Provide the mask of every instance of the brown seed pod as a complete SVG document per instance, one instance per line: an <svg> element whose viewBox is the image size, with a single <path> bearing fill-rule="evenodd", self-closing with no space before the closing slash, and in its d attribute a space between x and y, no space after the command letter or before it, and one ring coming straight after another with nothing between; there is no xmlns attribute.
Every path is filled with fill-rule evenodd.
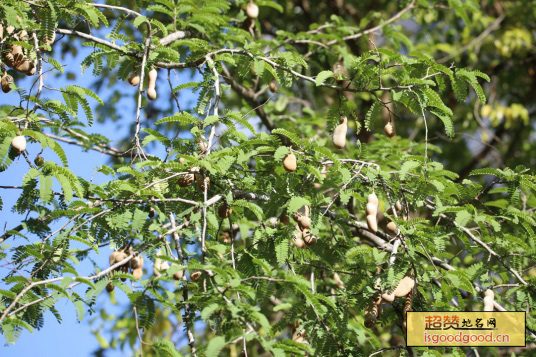
<svg viewBox="0 0 536 357"><path fill-rule="evenodd" d="M304 242L307 247L311 246L317 243L318 239L318 238L311 233L309 229L304 229L302 232L302 238Z"/></svg>
<svg viewBox="0 0 536 357"><path fill-rule="evenodd" d="M303 216L298 217L297 221L300 229L302 230L309 229L311 225L311 219L308 217L303 215Z"/></svg>
<svg viewBox="0 0 536 357"><path fill-rule="evenodd" d="M187 174L183 174L179 176L178 182L180 187L186 187L191 185L194 181L194 174L189 173Z"/></svg>
<svg viewBox="0 0 536 357"><path fill-rule="evenodd" d="M306 334L305 330L298 330L299 325L297 325L293 328L292 341L299 343L306 344L307 342L306 338Z"/></svg>
<svg viewBox="0 0 536 357"><path fill-rule="evenodd" d="M34 159L34 164L39 167L42 167L43 166L45 162L44 158L39 155Z"/></svg>
<svg viewBox="0 0 536 357"><path fill-rule="evenodd" d="M394 128L391 122L387 122L387 123L384 127L384 131L387 137L391 138L395 135Z"/></svg>
<svg viewBox="0 0 536 357"><path fill-rule="evenodd" d="M334 272L333 277L333 278L335 281L336 285L339 289L343 289L345 288L345 284L344 283L337 272Z"/></svg>
<svg viewBox="0 0 536 357"><path fill-rule="evenodd" d="M12 146L16 153L20 154L24 151L26 150L27 143L25 137L20 135L15 137L14 137L12 141Z"/></svg>
<svg viewBox="0 0 536 357"><path fill-rule="evenodd" d="M221 238L223 242L228 244L232 242L231 237L229 233L229 232L224 231L226 232L222 232L221 236L220 234L220 238Z"/></svg>
<svg viewBox="0 0 536 357"><path fill-rule="evenodd" d="M347 126L347 117L344 116L340 118L340 124L336 126L334 130L332 139L334 146L340 149L344 148L346 144Z"/></svg>
<svg viewBox="0 0 536 357"><path fill-rule="evenodd" d="M173 279L178 281L182 280L184 275L184 271L182 270L180 270L176 272L173 275Z"/></svg>
<svg viewBox="0 0 536 357"><path fill-rule="evenodd" d="M130 267L132 269L138 269L143 267L144 260L142 255L138 255L134 257L129 261Z"/></svg>
<svg viewBox="0 0 536 357"><path fill-rule="evenodd" d="M25 72L27 76L31 76L35 75L37 68L37 61L35 60L32 62L31 69L26 72Z"/></svg>
<svg viewBox="0 0 536 357"><path fill-rule="evenodd" d="M297 161L296 157L292 151L285 157L285 158L283 161L283 165L286 171L288 172L292 172L296 171L297 167Z"/></svg>
<svg viewBox="0 0 536 357"><path fill-rule="evenodd" d="M394 293L395 297L404 297L408 295L414 287L415 285L415 281L412 276L406 275L398 284L396 288L393 293Z"/></svg>
<svg viewBox="0 0 536 357"><path fill-rule="evenodd" d="M384 301L389 302L393 302L395 298L394 292L387 292L383 294L382 293L381 297Z"/></svg>
<svg viewBox="0 0 536 357"><path fill-rule="evenodd" d="M0 22L0 42L3 38L3 33L4 31L3 26Z"/></svg>
<svg viewBox="0 0 536 357"><path fill-rule="evenodd" d="M272 80L269 85L269 88L272 93L273 93L277 92L278 88L278 87L277 83L275 79L272 79Z"/></svg>
<svg viewBox="0 0 536 357"><path fill-rule="evenodd" d="M140 77L136 72L129 77L128 78L128 83L132 86L138 86L140 82Z"/></svg>
<svg viewBox="0 0 536 357"><path fill-rule="evenodd" d="M133 274L135 280L140 280L143 274L143 270L140 266L140 268L134 269L132 273L132 276Z"/></svg>
<svg viewBox="0 0 536 357"><path fill-rule="evenodd" d="M303 237L303 233L296 227L296 230L294 234L294 239L292 242L292 244L296 246L298 248L305 248L306 246L306 245L302 237Z"/></svg>
<svg viewBox="0 0 536 357"><path fill-rule="evenodd" d="M119 259L119 258L121 255L122 254L118 251L114 251L110 254L109 259L110 266L114 265L114 264L123 259Z"/></svg>
<svg viewBox="0 0 536 357"><path fill-rule="evenodd" d="M246 14L250 19L254 19L258 18L259 13L259 9L257 5L255 3L251 2L250 1L246 7Z"/></svg>
<svg viewBox="0 0 536 357"><path fill-rule="evenodd" d="M290 223L290 218L289 216L285 214L281 214L280 218L279 218L281 223L287 225L291 224Z"/></svg>
<svg viewBox="0 0 536 357"><path fill-rule="evenodd" d="M493 290L489 289L485 291L485 296L483 300L484 303L484 307L483 311L494 311L494 294Z"/></svg>
<svg viewBox="0 0 536 357"><path fill-rule="evenodd" d="M200 151L200 153L204 154L207 151L207 147L203 139L197 139L196 142Z"/></svg>
<svg viewBox="0 0 536 357"><path fill-rule="evenodd" d="M365 327L370 328L374 327L376 323L378 317L380 316L381 312L381 305L382 299L380 296L376 296L367 307L365 310Z"/></svg>
<svg viewBox="0 0 536 357"><path fill-rule="evenodd" d="M208 176L203 179L203 178L202 174L198 173L197 173L193 175L197 186L199 190L204 191L206 187L206 190L209 191L210 187L210 179Z"/></svg>
<svg viewBox="0 0 536 357"><path fill-rule="evenodd" d="M397 234L398 230L398 229L397 225L393 222L392 221L388 223L386 227L391 233L396 234Z"/></svg>
<svg viewBox="0 0 536 357"><path fill-rule="evenodd" d="M11 89L10 85L14 83L13 77L11 75L7 74L7 71L5 71L3 76L2 77L1 83L2 91L5 93L7 93L11 91Z"/></svg>
<svg viewBox="0 0 536 357"><path fill-rule="evenodd" d="M155 216L156 212L154 208L152 207L150 207L148 216L149 218L153 218Z"/></svg>
<svg viewBox="0 0 536 357"><path fill-rule="evenodd" d="M397 202L395 204L395 208L397 212L400 212L402 210L402 206L400 201L398 199Z"/></svg>
<svg viewBox="0 0 536 357"><path fill-rule="evenodd" d="M113 286L112 282L110 282L106 285L106 289L108 293L111 293L114 289L114 284Z"/></svg>
<svg viewBox="0 0 536 357"><path fill-rule="evenodd" d="M157 99L157 93L155 89L155 86L157 78L157 70L153 68L149 71L148 76L148 86L147 95L148 99L153 100Z"/></svg>
<svg viewBox="0 0 536 357"><path fill-rule="evenodd" d="M412 310L412 305L413 291L410 291L406 297L406 298L403 311L403 329L406 330L407 326L407 312Z"/></svg>
<svg viewBox="0 0 536 357"><path fill-rule="evenodd" d="M367 219L367 224L371 232L376 233L377 231L377 217L376 217L378 209L378 205L379 201L377 196L376 195L373 190L373 192L368 196L368 202L366 207Z"/></svg>
<svg viewBox="0 0 536 357"><path fill-rule="evenodd" d="M198 281L202 274L202 272L197 270L193 271L190 275L190 279L195 282L196 281Z"/></svg>
<svg viewBox="0 0 536 357"><path fill-rule="evenodd" d="M225 203L219 206L218 213L219 217L222 219L228 218L229 216L232 212L232 208L227 204Z"/></svg>

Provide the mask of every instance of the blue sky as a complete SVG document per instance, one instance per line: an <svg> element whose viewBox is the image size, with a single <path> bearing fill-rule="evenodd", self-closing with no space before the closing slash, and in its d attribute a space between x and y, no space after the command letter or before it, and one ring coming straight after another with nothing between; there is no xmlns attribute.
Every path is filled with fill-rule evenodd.
<svg viewBox="0 0 536 357"><path fill-rule="evenodd" d="M87 314L82 322L78 322L74 306L67 300L61 300L56 306L64 320L59 324L51 313L46 313L44 327L31 333L24 331L15 345L6 346L4 341L0 336L0 356L33 356L37 353L41 356L67 357L73 356L73 350L76 356L90 356L98 347L98 342L90 331L89 318ZM84 152L81 147L60 143L67 154L70 169L77 175L89 179L95 174L95 168L108 162L108 156L95 151ZM59 88L74 84L88 86L94 79L91 68L81 74L80 64L84 57L90 52L91 48L78 46L80 52L76 59L69 55L63 61L57 54L53 57L65 66L65 72L71 71L77 74L76 81L67 81L64 75L58 78L51 75L45 78L45 84L55 88ZM95 121L94 125L86 130L90 133L100 133L112 140L112 146L127 135L129 120L134 120L135 114L134 102L130 96L118 103L122 117L120 122L100 124ZM10 229L18 225L22 217L12 212L12 208L21 193L20 190L5 190L0 190L0 194L4 202L0 215L0 230ZM24 175L28 172L29 168L23 158L19 158L5 171L0 173L0 185L9 185L20 186ZM129 300L122 294L116 295L120 306L113 306L107 294L103 292L97 300L99 306L104 305L112 311L120 311ZM160 82L157 82L158 96L157 103L168 103L170 92L168 85L163 78L167 76L166 71L160 71ZM191 107L195 97L192 91L181 91L180 100L182 109ZM98 256L94 254L93 257L101 269L108 266L109 248L103 248ZM15 91L8 94L0 93L0 105L19 103L19 96ZM191 81L190 74L186 76L179 72L177 76L172 75L173 86ZM92 273L94 267L86 260L79 265L79 273L86 275ZM28 91L36 77L26 77L16 83ZM40 152L39 144L29 144L27 150L31 160ZM103 88L97 94L106 102L107 98L116 88ZM46 159L60 163L56 155L48 149L41 155ZM25 242L22 238L10 238L5 242L12 247ZM45 91L42 96L52 99L61 99L57 92ZM129 351L110 351L106 356L118 356L131 355ZM136 88L122 84L117 86L124 92L135 93ZM97 173L93 179L93 183L101 183L109 178ZM0 262L0 276L5 276L9 268L2 265L6 262ZM153 154L162 154L163 150L160 146ZM90 104L95 108L96 101L90 99ZM72 38L65 37L62 41L72 41ZM0 289L6 288L5 284L0 284ZM83 111L78 114L83 118ZM55 50L61 49L57 44ZM60 191L59 186L54 189ZM148 122L143 120L145 126ZM148 270L153 270L149 265Z"/></svg>

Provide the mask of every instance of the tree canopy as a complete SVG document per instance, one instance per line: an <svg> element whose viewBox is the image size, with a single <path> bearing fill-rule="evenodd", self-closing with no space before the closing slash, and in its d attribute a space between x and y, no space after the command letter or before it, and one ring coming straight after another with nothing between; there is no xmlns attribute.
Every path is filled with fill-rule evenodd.
<svg viewBox="0 0 536 357"><path fill-rule="evenodd" d="M463 356L469 349L405 347L406 311L483 311L485 291L493 290L495 311L527 311L527 347L534 346L536 325L534 317L536 272L534 142L533 123L536 89L536 7L522 1L476 0L321 1L317 0L110 0L100 4L81 0L5 0L0 4L2 93L0 101L0 208L19 214L20 222L9 222L0 234L0 257L7 267L0 288L0 331L8 343L15 343L22 330L40 330L49 311L61 322L60 304L68 300L75 306L80 320L90 319L103 354L110 348L157 356L275 355L359 356L376 354L438 356ZM81 175L66 154L68 150L96 151L109 156L108 163L94 169L105 178L101 184ZM94 133L93 122L125 127L130 134L115 143L107 130ZM101 293L129 304L119 315L96 301ZM529 349L473 348L482 355L531 353ZM14 182L4 172L16 164L26 171L22 182ZM16 192L18 198L13 208L3 205L2 196ZM74 58L81 58L81 69L70 66ZM109 265L96 263L101 256L109 257ZM91 83L79 76L92 71ZM91 262L91 270L80 269L82 262ZM392 297L407 282L407 292Z"/></svg>

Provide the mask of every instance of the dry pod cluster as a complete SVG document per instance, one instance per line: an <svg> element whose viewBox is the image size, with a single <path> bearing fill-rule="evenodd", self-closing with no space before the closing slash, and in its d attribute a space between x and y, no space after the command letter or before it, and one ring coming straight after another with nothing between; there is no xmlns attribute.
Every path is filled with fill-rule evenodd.
<svg viewBox="0 0 536 357"><path fill-rule="evenodd" d="M153 68L149 71L148 76L148 83L147 98L151 100L155 100L157 97L157 93L155 89L156 82L157 78L157 70Z"/></svg>
<svg viewBox="0 0 536 357"><path fill-rule="evenodd" d="M16 153L19 155L24 151L26 150L27 143L25 138L26 137L19 135L15 137L14 137L11 144Z"/></svg>
<svg viewBox="0 0 536 357"><path fill-rule="evenodd" d="M377 231L377 217L376 217L378 210L378 206L379 202L378 198L374 192L374 190L368 197L367 206L366 204L367 224L371 232L376 233Z"/></svg>
<svg viewBox="0 0 536 357"><path fill-rule="evenodd" d="M109 259L110 266L112 266L117 263L127 258L128 256L124 250L125 249L121 249L117 251L114 251L110 254ZM127 264L123 264L123 265L116 268L112 271L121 271L126 272L128 268ZM114 285L110 282L109 282L106 287L107 291L110 292L114 290Z"/></svg>
<svg viewBox="0 0 536 357"><path fill-rule="evenodd" d="M143 265L144 261L143 256L139 255L137 255L130 260L130 268L132 269L132 273L135 279L136 280L140 280L143 274Z"/></svg>
<svg viewBox="0 0 536 357"><path fill-rule="evenodd" d="M296 171L297 167L297 161L296 157L292 151L292 147L290 150L290 153L284 158L283 163L284 169L288 172L292 172Z"/></svg>
<svg viewBox="0 0 536 357"><path fill-rule="evenodd" d="M310 212L310 208L308 206L304 206L304 214L297 212L292 215L293 219L297 222L294 244L299 248L308 247L313 245L317 243L318 238L312 234L310 230L311 226Z"/></svg>
<svg viewBox="0 0 536 357"><path fill-rule="evenodd" d="M9 44L6 46L7 52L4 53L3 62L8 66L22 73L29 75L35 74L36 70L36 61L32 60L25 55L23 47L19 45L15 44ZM17 41L25 42L28 38L27 37L27 32L23 30L18 33L13 34L14 30L13 26L8 26L6 29L7 33L13 36L13 38Z"/></svg>
<svg viewBox="0 0 536 357"><path fill-rule="evenodd" d="M332 140L335 147L342 149L344 148L346 144L347 126L347 117L343 116L340 120L339 124L335 127Z"/></svg>
<svg viewBox="0 0 536 357"><path fill-rule="evenodd" d="M485 296L483 301L484 303L484 310L482 311L493 311L494 309L494 293L491 289L487 289L484 294Z"/></svg>

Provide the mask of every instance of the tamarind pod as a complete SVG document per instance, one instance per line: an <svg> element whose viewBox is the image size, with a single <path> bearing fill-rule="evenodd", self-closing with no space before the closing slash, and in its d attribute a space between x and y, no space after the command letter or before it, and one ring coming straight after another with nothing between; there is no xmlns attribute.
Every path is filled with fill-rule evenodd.
<svg viewBox="0 0 536 357"><path fill-rule="evenodd" d="M383 294L381 296L384 301L389 302L393 302L395 298L394 292L390 291L392 292L387 292Z"/></svg>
<svg viewBox="0 0 536 357"><path fill-rule="evenodd" d="M290 223L290 217L288 215L284 214L282 214L279 219L282 224L289 225Z"/></svg>
<svg viewBox="0 0 536 357"><path fill-rule="evenodd" d="M398 230L398 229L397 225L393 222L392 221L388 223L386 227L387 227L388 230L394 234L397 234Z"/></svg>
<svg viewBox="0 0 536 357"><path fill-rule="evenodd" d="M106 289L108 293L111 293L114 289L114 284L113 286L112 282L110 282L106 285Z"/></svg>
<svg viewBox="0 0 536 357"><path fill-rule="evenodd" d="M180 187L186 187L191 185L194 181L194 174L182 174L184 175L180 175L179 178L178 182Z"/></svg>
<svg viewBox="0 0 536 357"><path fill-rule="evenodd" d="M297 220L299 227L302 230L309 229L311 225L311 220L309 217L305 216L299 216Z"/></svg>
<svg viewBox="0 0 536 357"><path fill-rule="evenodd" d="M377 222L376 215L367 215L367 223L368 227L371 232L376 233L378 229L377 224Z"/></svg>
<svg viewBox="0 0 536 357"><path fill-rule="evenodd" d="M299 228L300 227L296 226L296 230L294 234L294 239L292 243L294 245L298 248L302 248L306 247L306 245L302 237L303 237L303 232L299 230Z"/></svg>
<svg viewBox="0 0 536 357"><path fill-rule="evenodd" d="M23 42L25 42L27 39L27 32L24 30L22 30L19 35L19 40Z"/></svg>
<svg viewBox="0 0 536 357"><path fill-rule="evenodd" d="M157 70L153 68L149 71L148 76L148 86L147 95L148 99L153 100L157 99L157 94L155 89L155 85L157 78Z"/></svg>
<svg viewBox="0 0 536 357"><path fill-rule="evenodd" d="M377 319L381 313L381 302L382 300L380 296L376 296L367 307L365 310L365 327L370 328L374 327L376 323Z"/></svg>
<svg viewBox="0 0 536 357"><path fill-rule="evenodd" d="M16 45L14 44L12 45L11 46L11 53L13 56L14 64L16 65L24 59L24 53L22 48L20 45Z"/></svg>
<svg viewBox="0 0 536 357"><path fill-rule="evenodd" d="M7 26L6 29L7 34L10 35L14 32L15 28L14 26Z"/></svg>
<svg viewBox="0 0 536 357"><path fill-rule="evenodd" d="M193 175L197 186L199 190L204 191L206 186L206 188L207 192L210 188L210 179L208 176L203 179L202 175L198 173L197 173Z"/></svg>
<svg viewBox="0 0 536 357"><path fill-rule="evenodd" d="M391 122L387 122L387 123L384 127L384 131L387 137L391 138L395 135L394 128Z"/></svg>
<svg viewBox="0 0 536 357"><path fill-rule="evenodd" d="M27 143L25 137L20 135L15 137L14 137L11 144L16 153L20 154L24 151L26 150Z"/></svg>
<svg viewBox="0 0 536 357"><path fill-rule="evenodd" d="M132 86L138 86L140 82L140 76L136 73L134 73L127 79L128 83Z"/></svg>
<svg viewBox="0 0 536 357"><path fill-rule="evenodd" d="M227 204L223 204L219 207L218 212L218 214L221 219L223 219L228 218L232 211L231 207Z"/></svg>
<svg viewBox="0 0 536 357"><path fill-rule="evenodd" d="M182 280L182 279L184 275L184 271L182 270L180 270L176 272L173 275L173 279L178 281Z"/></svg>
<svg viewBox="0 0 536 357"><path fill-rule="evenodd" d="M345 117L341 117L340 122L340 124L335 127L333 134L332 141L335 147L336 147L340 149L344 148L346 144L347 126L347 118Z"/></svg>
<svg viewBox="0 0 536 357"><path fill-rule="evenodd" d="M269 84L270 91L273 93L277 92L278 88L277 81L276 83L275 79L272 79L272 80Z"/></svg>
<svg viewBox="0 0 536 357"><path fill-rule="evenodd" d="M199 279L201 276L202 272L197 270L195 271L193 271L190 275L190 279L195 282L195 281L199 280Z"/></svg>
<svg viewBox="0 0 536 357"><path fill-rule="evenodd" d="M406 298L403 310L403 329L406 330L407 326L407 312L412 310L412 303L413 295L413 291L410 291L406 297Z"/></svg>
<svg viewBox="0 0 536 357"><path fill-rule="evenodd" d="M317 237L312 234L311 233L309 229L304 229L302 232L302 239L307 247L311 246L317 243L318 239Z"/></svg>
<svg viewBox="0 0 536 357"><path fill-rule="evenodd" d="M3 38L3 33L4 31L3 26L4 25L0 24L0 42Z"/></svg>
<svg viewBox="0 0 536 357"><path fill-rule="evenodd" d="M201 153L205 153L207 151L207 147L203 139L200 139L196 141L198 146Z"/></svg>
<svg viewBox="0 0 536 357"><path fill-rule="evenodd" d="M493 290L489 289L488 288L485 292L485 296L483 300L484 304L484 308L483 311L494 311L494 294Z"/></svg>
<svg viewBox="0 0 536 357"><path fill-rule="evenodd" d="M130 263L130 268L133 269L137 269L143 267L143 265L144 261L143 256L139 255L131 259L129 263Z"/></svg>
<svg viewBox="0 0 536 357"><path fill-rule="evenodd" d="M110 254L109 259L110 266L114 265L116 262L121 261L117 258L121 255L120 254L118 251L114 251Z"/></svg>
<svg viewBox="0 0 536 357"><path fill-rule="evenodd" d="M27 77L28 76L34 76L37 70L37 60L34 60L31 65L31 69L26 72Z"/></svg>
<svg viewBox="0 0 536 357"><path fill-rule="evenodd" d="M143 270L140 266L140 268L134 269L132 273L133 277L134 275L135 280L140 280L143 274Z"/></svg>
<svg viewBox="0 0 536 357"><path fill-rule="evenodd" d="M13 77L5 72L4 71L4 75L2 77L1 83L2 91L5 93L7 93L11 91L11 89L10 85L14 83Z"/></svg>
<svg viewBox="0 0 536 357"><path fill-rule="evenodd" d="M373 204L377 206L379 204L379 200L377 196L374 191L370 194L369 195L367 200L369 204L370 203Z"/></svg>
<svg viewBox="0 0 536 357"><path fill-rule="evenodd" d="M258 18L259 12L259 8L255 3L251 2L250 1L246 7L246 14L250 19L254 19Z"/></svg>
<svg viewBox="0 0 536 357"><path fill-rule="evenodd" d="M345 288L345 284L344 283L337 272L334 272L333 277L333 278L335 281L336 285L339 289L343 289Z"/></svg>
<svg viewBox="0 0 536 357"><path fill-rule="evenodd" d="M286 171L288 172L292 172L296 171L297 167L297 162L296 157L291 151L285 158L283 161L283 165Z"/></svg>
<svg viewBox="0 0 536 357"><path fill-rule="evenodd" d="M372 215L376 216L378 208L377 204L371 203L367 203L366 207L366 211L367 215Z"/></svg>
<svg viewBox="0 0 536 357"><path fill-rule="evenodd" d="M29 72L31 72L34 67L34 63L26 58L21 59L23 60L17 62L13 68L19 72L27 74Z"/></svg>
<svg viewBox="0 0 536 357"><path fill-rule="evenodd" d="M408 275L401 279L401 280L398 284L394 292L395 297L404 297L408 295L414 287L415 285L415 281L412 276L408 276Z"/></svg>
<svg viewBox="0 0 536 357"><path fill-rule="evenodd" d="M397 212L401 211L402 210L402 206L399 200L397 200L397 202L395 204L395 208Z"/></svg>

